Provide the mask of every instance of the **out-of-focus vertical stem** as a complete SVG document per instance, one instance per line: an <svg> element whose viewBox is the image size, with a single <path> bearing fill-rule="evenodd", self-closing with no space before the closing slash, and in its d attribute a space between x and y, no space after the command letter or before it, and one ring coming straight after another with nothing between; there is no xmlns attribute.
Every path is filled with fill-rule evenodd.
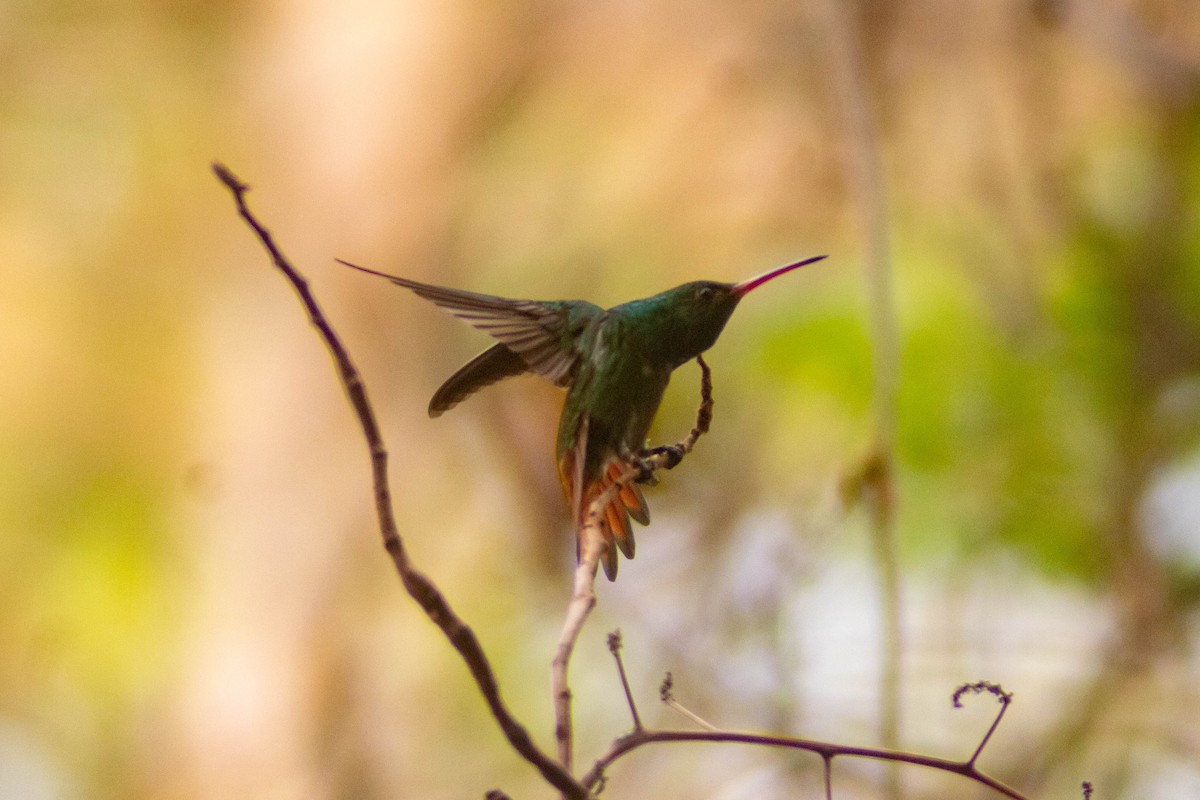
<svg viewBox="0 0 1200 800"><path fill-rule="evenodd" d="M880 588L883 629L880 699L881 744L889 748L900 748L900 697L902 645L901 622L901 592L896 541L894 473L897 398L899 375L899 348L888 232L886 195L864 71L865 60L854 15L856 5L837 0L828 0L824 4L829 34L829 58L845 122L848 147L849 186L859 204L862 233L865 244L865 268L873 349L874 443L859 474L860 495L870 515L874 561ZM893 767L888 774L886 792L889 798L901 797L900 773Z"/></svg>

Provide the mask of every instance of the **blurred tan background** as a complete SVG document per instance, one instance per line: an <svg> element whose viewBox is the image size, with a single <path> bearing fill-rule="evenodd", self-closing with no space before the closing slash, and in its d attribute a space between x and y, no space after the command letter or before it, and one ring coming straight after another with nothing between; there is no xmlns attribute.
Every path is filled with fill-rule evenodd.
<svg viewBox="0 0 1200 800"><path fill-rule="evenodd" d="M700 277L732 281L817 252L830 259L772 284L742 305L711 355L717 398L713 432L649 496L655 519L615 584L605 584L573 665L579 762L587 765L629 722L603 635L619 625L642 714L652 726L688 725L655 700L663 672L674 671L678 699L718 725L872 745L880 743L882 612L866 513L844 503L840 488L874 441L869 271L871 231L888 236L900 351L896 446L903 658L897 687L902 747L965 759L995 714L984 698L952 711L953 687L980 678L1001 682L1016 698L981 766L1034 797L1075 797L1084 778L1105 798L1200 797L1200 4L1187 0L814 2L443 2L109 3L10 0L0 11L0 798L460 798L501 786L516 798L552 795L506 746L454 652L402 592L374 530L365 446L321 344L208 168L218 158L255 187L249 200L308 278L363 371L390 445L400 526L414 557L483 638L513 708L543 746L552 747L548 665L568 593L573 546L551 459L560 393L530 377L495 386L435 422L424 415L431 391L487 340L407 292L335 265L337 256L418 279L508 296L618 303ZM645 749L613 768L606 797L784 798L821 793L818 758L738 747L675 746ZM655 427L656 441L677 440L692 424L698 371L679 370ZM994 797L968 784L909 767L901 772L907 797ZM877 766L838 761L836 797L883 797ZM869 108L874 134L855 126L854 108ZM863 179L877 155L883 190Z"/></svg>

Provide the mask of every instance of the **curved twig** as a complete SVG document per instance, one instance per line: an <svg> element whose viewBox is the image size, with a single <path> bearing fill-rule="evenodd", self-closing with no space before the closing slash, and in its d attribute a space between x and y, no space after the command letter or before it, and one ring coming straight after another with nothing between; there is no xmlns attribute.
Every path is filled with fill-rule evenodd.
<svg viewBox="0 0 1200 800"><path fill-rule="evenodd" d="M959 686L951 697L954 709L962 707L961 698L967 691L976 694L986 692L995 695L1000 705L1000 710L971 757L967 763L974 765L984 748L999 725L1013 697L1012 693L1004 691L1000 685L987 681L980 681Z"/></svg>

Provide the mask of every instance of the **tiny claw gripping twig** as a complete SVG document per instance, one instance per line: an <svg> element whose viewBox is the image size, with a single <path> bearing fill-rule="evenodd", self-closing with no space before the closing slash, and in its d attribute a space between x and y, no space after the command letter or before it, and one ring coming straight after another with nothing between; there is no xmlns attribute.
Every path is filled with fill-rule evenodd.
<svg viewBox="0 0 1200 800"><path fill-rule="evenodd" d="M976 761L998 726L1012 700L1013 694L1009 692L1005 692L1000 685L987 681L980 681L973 683L963 684L956 689L952 696L952 703L955 708L962 708L961 697L968 692L975 694L986 692L996 696L1001 708L992 724L987 731L970 759L966 762L967 766L973 767Z"/></svg>
<svg viewBox="0 0 1200 800"><path fill-rule="evenodd" d="M686 453L682 444L673 444L675 445L660 446L644 451L647 459L658 456L662 456L660 467L667 469L672 469L680 463Z"/></svg>

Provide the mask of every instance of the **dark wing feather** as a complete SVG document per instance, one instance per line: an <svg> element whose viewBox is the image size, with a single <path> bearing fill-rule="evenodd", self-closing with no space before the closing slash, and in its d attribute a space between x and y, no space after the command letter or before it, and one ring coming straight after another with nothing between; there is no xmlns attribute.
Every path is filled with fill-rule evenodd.
<svg viewBox="0 0 1200 800"><path fill-rule="evenodd" d="M429 405L429 417L437 417L480 389L505 378L523 373L529 369L524 359L505 345L498 343L474 358L450 376L434 394Z"/></svg>

